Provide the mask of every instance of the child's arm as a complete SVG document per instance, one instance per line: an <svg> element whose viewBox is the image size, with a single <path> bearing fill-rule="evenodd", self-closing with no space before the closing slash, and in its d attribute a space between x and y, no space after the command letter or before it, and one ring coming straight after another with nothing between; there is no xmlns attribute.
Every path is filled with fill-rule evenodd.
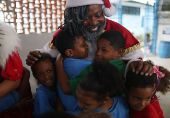
<svg viewBox="0 0 170 118"><path fill-rule="evenodd" d="M19 100L18 104L16 104L10 107L9 109L19 108L18 105L19 103L20 107L25 107L31 105L33 103L33 99L32 99L28 97L24 98L25 95L29 85L30 72L27 68L23 67L23 75L21 79L21 83L17 90L19 94Z"/></svg>
<svg viewBox="0 0 170 118"><path fill-rule="evenodd" d="M21 84L18 89L19 95L21 100L23 97L24 97L29 86L29 84L30 72L27 68L23 67L23 74L21 82Z"/></svg>
<svg viewBox="0 0 170 118"><path fill-rule="evenodd" d="M6 95L10 93L19 87L21 80L22 79L19 79L15 81L13 81L5 79L1 84L0 82L0 99L1 99L6 96Z"/></svg>
<svg viewBox="0 0 170 118"><path fill-rule="evenodd" d="M25 98L20 99L18 103L19 104L15 104L8 109L13 109L17 108L21 107L19 108L26 107L27 107L33 104L34 100L35 99L30 99L29 97L25 97Z"/></svg>
<svg viewBox="0 0 170 118"><path fill-rule="evenodd" d="M72 94L69 84L69 80L70 80L66 73L65 72L63 65L63 57L60 55L58 59L57 58L55 63L57 74L57 78L62 90L65 95L72 95Z"/></svg>
<svg viewBox="0 0 170 118"><path fill-rule="evenodd" d="M33 98L25 97L25 96L27 92L27 88L28 90L29 84L30 72L27 68L23 67L23 75L21 81L21 83L17 90L19 94L20 98L20 99L17 105L16 103L15 105L11 106L10 109L19 108L20 105L20 107L24 107L28 106L32 104L34 100ZM19 104L19 106L18 107L18 105Z"/></svg>
<svg viewBox="0 0 170 118"><path fill-rule="evenodd" d="M57 110L60 111L65 111L64 107L61 101L59 96L57 96Z"/></svg>
<svg viewBox="0 0 170 118"><path fill-rule="evenodd" d="M19 100L19 93L17 91L13 91L1 99L0 100L0 113L5 110L9 108L13 105L17 103Z"/></svg>

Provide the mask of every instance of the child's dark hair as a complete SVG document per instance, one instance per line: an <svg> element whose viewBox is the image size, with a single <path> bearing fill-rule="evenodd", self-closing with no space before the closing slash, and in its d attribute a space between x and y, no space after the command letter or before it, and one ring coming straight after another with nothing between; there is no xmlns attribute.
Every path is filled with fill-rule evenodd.
<svg viewBox="0 0 170 118"><path fill-rule="evenodd" d="M151 87L156 87L158 83L157 74L155 73L151 75L153 76L147 76L139 74L137 74L133 72L130 70L129 70L126 75L126 79L125 86L127 90L130 90L130 87L142 88ZM159 91L164 94L168 91L170 90L170 72L166 69L163 67L159 66L159 71L163 72L164 74L165 72L165 76L163 78L159 78L159 85L157 89L157 91ZM150 65L154 66L154 65L150 60L148 61L147 61Z"/></svg>
<svg viewBox="0 0 170 118"><path fill-rule="evenodd" d="M108 112L102 111L84 111L77 115L78 118L110 118L111 116Z"/></svg>
<svg viewBox="0 0 170 118"><path fill-rule="evenodd" d="M55 38L55 45L56 47L63 57L66 57L65 51L68 49L74 49L75 40L75 36L71 35L71 32L70 34L69 30L62 29L62 32L61 30Z"/></svg>
<svg viewBox="0 0 170 118"><path fill-rule="evenodd" d="M117 50L123 48L124 50L125 44L125 39L123 35L119 32L115 30L111 30L107 31L100 35L99 39L98 40L102 39L101 38L105 39L109 41L111 46L113 46L115 50Z"/></svg>
<svg viewBox="0 0 170 118"><path fill-rule="evenodd" d="M39 60L35 61L35 64L31 66L31 70L33 74L34 72L34 65L36 64L42 61L47 60L47 59L51 61L53 65L54 70L55 68L55 58L52 58L49 54L45 53L40 53L41 55L41 57L35 57Z"/></svg>
<svg viewBox="0 0 170 118"><path fill-rule="evenodd" d="M117 92L121 92L123 88L123 80L120 75L119 72L119 70L113 65L107 61L100 62L94 61L92 67L93 65L93 71L89 73L81 80L79 84L80 88L86 91L90 92L94 92L98 94L96 97L96 100L99 101L103 100L108 94L110 98L111 97Z"/></svg>

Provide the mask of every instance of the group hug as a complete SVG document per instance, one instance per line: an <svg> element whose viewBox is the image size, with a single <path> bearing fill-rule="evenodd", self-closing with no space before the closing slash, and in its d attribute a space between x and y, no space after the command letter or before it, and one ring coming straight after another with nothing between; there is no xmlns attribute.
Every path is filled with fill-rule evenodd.
<svg viewBox="0 0 170 118"><path fill-rule="evenodd" d="M47 43L42 49L35 49L34 51L30 51L25 62L22 62L17 49L26 45L21 45L21 41L18 35L13 28L3 22L0 22L0 107L0 118L82 118L164 118L163 112L159 103L159 99L156 95L157 91L166 94L170 89L170 72L166 68L154 64L151 60L143 61L143 53L140 49L140 44L130 31L118 23L105 18L113 15L115 11L115 7L111 4L109 0L66 0L66 8L64 14L64 22L53 36L52 40ZM30 84L29 82L30 74L32 74L38 86L34 98L32 95ZM25 63L30 67L31 71L22 65Z"/></svg>

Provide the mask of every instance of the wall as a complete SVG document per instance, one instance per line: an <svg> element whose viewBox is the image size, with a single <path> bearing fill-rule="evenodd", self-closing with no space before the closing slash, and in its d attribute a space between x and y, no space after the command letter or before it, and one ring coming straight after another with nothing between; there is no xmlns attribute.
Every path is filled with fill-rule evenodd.
<svg viewBox="0 0 170 118"><path fill-rule="evenodd" d="M157 46L156 50L157 49L156 51L158 52L158 48L160 41L170 41L170 34L163 34L163 30L166 28L169 28L169 33L170 31L170 11L168 8L166 11L162 11L162 7L164 6L161 6L166 4L170 5L170 1L168 0L159 0L159 5L158 18L159 16L158 21L158 27L157 42Z"/></svg>
<svg viewBox="0 0 170 118"><path fill-rule="evenodd" d="M122 6L139 7L140 9L140 15L124 14L122 14L122 25L125 27L136 36L143 35L147 32L148 34L148 32L152 32L153 26L153 6L148 6L145 4L133 2L128 2L122 1ZM118 14L118 9L116 9L116 13L112 16L108 18L112 20L118 22L119 19ZM115 3L116 8L118 6L117 4L119 3Z"/></svg>
<svg viewBox="0 0 170 118"><path fill-rule="evenodd" d="M170 18L159 18L158 27L157 41L157 50L158 52L158 48L160 41L169 41L170 43L170 34L163 34L163 30L166 28L169 28L169 32L170 30Z"/></svg>
<svg viewBox="0 0 170 118"><path fill-rule="evenodd" d="M19 50L20 56L22 60L24 66L30 70L30 67L26 65L26 61L25 61L27 57L27 56L29 53L29 51L33 51L35 49L39 49L43 48L43 47L49 40L50 42L52 38L54 33L44 33L40 34L21 34L19 35L21 40L22 48L23 49ZM31 74L30 81L32 93L34 94L36 90L37 84L36 86L36 82L33 76L32 77L32 72Z"/></svg>

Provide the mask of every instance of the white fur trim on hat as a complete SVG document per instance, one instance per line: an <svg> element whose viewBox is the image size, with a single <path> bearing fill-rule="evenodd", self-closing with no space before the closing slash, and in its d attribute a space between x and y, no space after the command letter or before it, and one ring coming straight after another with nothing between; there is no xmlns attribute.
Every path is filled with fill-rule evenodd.
<svg viewBox="0 0 170 118"><path fill-rule="evenodd" d="M112 16L115 12L115 8L112 4L110 8L106 8L106 7L103 9L104 15L108 17Z"/></svg>
<svg viewBox="0 0 170 118"><path fill-rule="evenodd" d="M13 51L16 51L16 48L20 48L20 40L17 33L15 31L12 27L8 25L3 22L0 21L0 67L4 67L6 64L6 60L8 59L9 55L11 55Z"/></svg>
<svg viewBox="0 0 170 118"><path fill-rule="evenodd" d="M143 52L140 50L136 50L134 51L124 55L121 57L120 58L120 59L125 60L140 59L138 58L143 59L144 57Z"/></svg>
<svg viewBox="0 0 170 118"><path fill-rule="evenodd" d="M66 3L65 7L68 8L82 6L96 4L106 5L105 6L104 10L103 8L104 14L104 15L108 17L112 16L115 12L115 7L112 5L111 5L109 0L67 0Z"/></svg>
<svg viewBox="0 0 170 118"><path fill-rule="evenodd" d="M67 8L74 7L82 6L94 4L99 4L104 5L104 4L103 0L67 0L66 3L65 7Z"/></svg>

